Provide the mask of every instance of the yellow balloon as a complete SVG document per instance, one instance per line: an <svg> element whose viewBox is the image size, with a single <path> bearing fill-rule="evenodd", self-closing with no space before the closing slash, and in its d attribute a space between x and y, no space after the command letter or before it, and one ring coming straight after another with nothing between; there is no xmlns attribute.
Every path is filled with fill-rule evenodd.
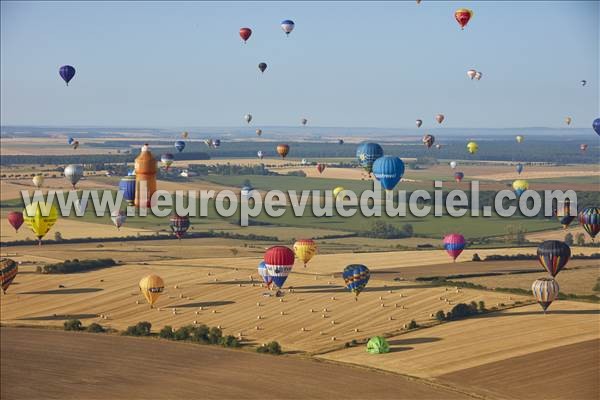
<svg viewBox="0 0 600 400"><path fill-rule="evenodd" d="M40 242L41 244L41 240L48 232L56 222L58 218L58 211L54 205L40 202L33 202L26 207L23 211L24 222L34 233Z"/></svg>
<svg viewBox="0 0 600 400"><path fill-rule="evenodd" d="M44 179L43 175L35 175L32 179L33 182L35 187L38 188L42 187L44 180Z"/></svg>
<svg viewBox="0 0 600 400"><path fill-rule="evenodd" d="M520 194L525 191L528 190L529 186L527 181L525 180L520 180L522 179L518 180L515 180L512 185L514 191L518 193L516 194Z"/></svg>
<svg viewBox="0 0 600 400"><path fill-rule="evenodd" d="M316 254L317 248L316 243L311 239L301 239L296 241L293 247L293 249L297 258L304 263L304 268L306 265L310 260Z"/></svg>
<svg viewBox="0 0 600 400"><path fill-rule="evenodd" d="M570 125L572 121L572 118L570 117L565 117L565 119L564 120L567 125Z"/></svg>
<svg viewBox="0 0 600 400"><path fill-rule="evenodd" d="M467 149L470 154L475 154L478 150L478 145L476 142L472 141L467 144Z"/></svg>
<svg viewBox="0 0 600 400"><path fill-rule="evenodd" d="M339 193L345 190L343 187L340 186L333 189L333 194L334 198L338 196Z"/></svg>
<svg viewBox="0 0 600 400"><path fill-rule="evenodd" d="M519 143L523 142L524 138L522 135L518 135L517 137L516 135L516 141Z"/></svg>
<svg viewBox="0 0 600 400"><path fill-rule="evenodd" d="M140 280L139 285L140 290L151 307L151 309L153 305L157 300L161 294L164 290L164 284L163 280L159 276L151 274L151 275L146 276Z"/></svg>

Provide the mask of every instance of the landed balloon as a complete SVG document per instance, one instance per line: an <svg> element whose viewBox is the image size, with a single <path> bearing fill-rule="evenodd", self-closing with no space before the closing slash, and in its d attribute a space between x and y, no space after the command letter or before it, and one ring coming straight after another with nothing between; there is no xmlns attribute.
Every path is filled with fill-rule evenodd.
<svg viewBox="0 0 600 400"><path fill-rule="evenodd" d="M22 225L24 221L23 213L21 212L12 211L7 214L7 219L9 223L15 230L15 232L18 232L18 230Z"/></svg>
<svg viewBox="0 0 600 400"><path fill-rule="evenodd" d="M379 144L375 143L363 143L358 146L356 152L356 156L358 160L359 165L366 171L370 174L373 168L373 164L378 158L382 157L384 153L382 148Z"/></svg>
<svg viewBox="0 0 600 400"><path fill-rule="evenodd" d="M294 243L293 248L296 258L303 262L304 268L306 265L313 257L316 253L317 249L316 243L311 239L300 239Z"/></svg>
<svg viewBox="0 0 600 400"><path fill-rule="evenodd" d="M61 66L59 70L59 74L64 81L65 81L67 86L72 79L75 75L75 72L76 74L75 68L69 65L63 65L65 66Z"/></svg>
<svg viewBox="0 0 600 400"><path fill-rule="evenodd" d="M570 224L576 217L575 215L571 215L571 211L570 200L567 198L564 202L557 204L556 216L559 222L563 227L563 229L567 229Z"/></svg>
<svg viewBox="0 0 600 400"><path fill-rule="evenodd" d="M267 250L264 255L264 260L268 273L272 278L273 282L278 288L282 288L293 267L295 259L295 256L293 251L287 247L283 246L274 246Z"/></svg>
<svg viewBox="0 0 600 400"><path fill-rule="evenodd" d="M370 278L370 272L368 268L364 265L360 264L352 264L345 267L342 273L343 278L347 289L354 293L355 297L355 301L357 300L359 295L367 285Z"/></svg>
<svg viewBox="0 0 600 400"><path fill-rule="evenodd" d="M166 153L161 155L161 162L167 171L169 168L173 163L175 159L172 153Z"/></svg>
<svg viewBox="0 0 600 400"><path fill-rule="evenodd" d="M38 240L41 245L41 239L46 235L56 222L59 214L55 206L47 203L37 202L32 202L23 211L24 222L32 231Z"/></svg>
<svg viewBox="0 0 600 400"><path fill-rule="evenodd" d="M524 136L520 135L517 135L516 138L517 143L522 143L524 139Z"/></svg>
<svg viewBox="0 0 600 400"><path fill-rule="evenodd" d="M437 121L439 125L440 124L444 121L445 117L443 114L437 114L435 117L436 123Z"/></svg>
<svg viewBox="0 0 600 400"><path fill-rule="evenodd" d="M334 198L338 198L336 197L341 193L345 191L345 188L340 186L334 188L332 192Z"/></svg>
<svg viewBox="0 0 600 400"><path fill-rule="evenodd" d="M554 279L550 278L540 278L533 282L532 287L532 291L533 295L536 300L541 306L545 312L552 302L558 298L559 292L559 285Z"/></svg>
<svg viewBox="0 0 600 400"><path fill-rule="evenodd" d="M11 259L5 258L0 259L0 285L4 294L6 294L8 288L14 280L18 272L18 263Z"/></svg>
<svg viewBox="0 0 600 400"><path fill-rule="evenodd" d="M263 281L267 286L268 289L272 285L273 279L268 273L268 271L266 267L266 263L263 261L261 261L258 266L258 272L259 276L263 279Z"/></svg>
<svg viewBox="0 0 600 400"><path fill-rule="evenodd" d="M416 122L417 129L418 128L420 128L422 126L423 122L421 119L417 119Z"/></svg>
<svg viewBox="0 0 600 400"><path fill-rule="evenodd" d="M189 216L181 216L175 213L170 218L170 227L172 231L179 240L184 237L190 226Z"/></svg>
<svg viewBox="0 0 600 400"><path fill-rule="evenodd" d="M478 72L474 69L469 69L467 72L467 76L472 80L474 79L477 73Z"/></svg>
<svg viewBox="0 0 600 400"><path fill-rule="evenodd" d="M600 207L585 207L578 215L578 220L580 224L588 234L593 241L596 235L600 232Z"/></svg>
<svg viewBox="0 0 600 400"><path fill-rule="evenodd" d="M119 231L121 229L120 228L125 222L127 218L126 212L122 211L116 211L116 210L112 213L111 217L111 221L112 219L114 225L116 226Z"/></svg>
<svg viewBox="0 0 600 400"><path fill-rule="evenodd" d="M427 134L423 136L422 141L423 143L427 148L431 148L435 140L435 138L433 135Z"/></svg>
<svg viewBox="0 0 600 400"><path fill-rule="evenodd" d="M325 169L326 167L326 165L321 163L318 163L316 167L317 171L321 174Z"/></svg>
<svg viewBox="0 0 600 400"><path fill-rule="evenodd" d="M592 126L595 132L599 135L600 135L600 118L596 118L593 122Z"/></svg>
<svg viewBox="0 0 600 400"><path fill-rule="evenodd" d="M580 148L581 152L586 152L588 148L588 144L580 144Z"/></svg>
<svg viewBox="0 0 600 400"><path fill-rule="evenodd" d="M239 30L239 34L245 44L246 42L250 37L252 33L252 31L251 29L247 27L244 27Z"/></svg>
<svg viewBox="0 0 600 400"><path fill-rule="evenodd" d="M283 20L281 23L281 27L287 36L288 35L292 32L295 26L295 23L291 20Z"/></svg>
<svg viewBox="0 0 600 400"><path fill-rule="evenodd" d="M282 157L283 160L288 155L290 148L291 147L287 144L279 144L276 149L277 153Z"/></svg>
<svg viewBox="0 0 600 400"><path fill-rule="evenodd" d="M79 180L83 177L84 173L84 170L82 165L76 164L70 164L65 168L64 173L65 176L69 181L72 185L73 189L75 189L75 187Z"/></svg>
<svg viewBox="0 0 600 400"><path fill-rule="evenodd" d="M455 180L458 184L459 183L463 180L464 176L464 173L462 172L455 172L454 175Z"/></svg>
<svg viewBox="0 0 600 400"><path fill-rule="evenodd" d="M393 156L382 156L375 161L373 165L373 173L376 178L386 190L392 190L401 179L404 173L405 169L403 161L397 157Z"/></svg>
<svg viewBox="0 0 600 400"><path fill-rule="evenodd" d="M251 114L246 114L244 117L245 121L249 124L252 120L252 118L253 118Z"/></svg>
<svg viewBox="0 0 600 400"><path fill-rule="evenodd" d="M129 175L122 178L119 183L119 191L123 192L123 199L126 200L129 205L134 205L135 196L136 180L135 175Z"/></svg>
<svg viewBox="0 0 600 400"><path fill-rule="evenodd" d="M451 161L449 164L452 169L455 169L457 165L457 162L455 161Z"/></svg>
<svg viewBox="0 0 600 400"><path fill-rule="evenodd" d="M572 118L570 117L565 117L564 122L568 125L570 125L572 121Z"/></svg>
<svg viewBox="0 0 600 400"><path fill-rule="evenodd" d="M463 8L456 10L454 14L456 20L460 26L462 31L466 25L467 25L471 18L472 18L473 14L472 10L464 8Z"/></svg>
<svg viewBox="0 0 600 400"><path fill-rule="evenodd" d="M153 308L153 306L163 292L165 287L164 282L158 275L151 274L151 275L146 276L140 280L139 285L140 290L143 295L148 303L149 303L151 308Z"/></svg>
<svg viewBox="0 0 600 400"><path fill-rule="evenodd" d="M524 168L523 164L522 163L518 163L515 168L517 173L520 175L522 172Z"/></svg>
<svg viewBox="0 0 600 400"><path fill-rule="evenodd" d="M467 149L470 154L476 154L478 150L478 145L476 142L472 141L467 144Z"/></svg>
<svg viewBox="0 0 600 400"><path fill-rule="evenodd" d="M258 69L259 69L261 73L265 73L264 72L267 68L267 64L263 62L262 62L258 64Z"/></svg>
<svg viewBox="0 0 600 400"><path fill-rule="evenodd" d="M375 336L370 338L367 344L367 352L371 354L378 354L389 353L390 349L389 344L385 338L381 336ZM418 4L421 2L419 1L416 3Z"/></svg>
<svg viewBox="0 0 600 400"><path fill-rule="evenodd" d="M257 157L261 160L264 158L264 154L260 149L257 153Z"/></svg>
<svg viewBox="0 0 600 400"><path fill-rule="evenodd" d="M181 140L177 140L174 144L174 146L178 152L182 152L184 149L186 145L186 143L185 142Z"/></svg>
<svg viewBox="0 0 600 400"><path fill-rule="evenodd" d="M548 240L539 245L537 251L538 262L543 266L552 277L556 276L568 262L571 256L571 251L569 246L565 242L554 240Z"/></svg>
<svg viewBox="0 0 600 400"><path fill-rule="evenodd" d="M520 179L518 180L513 181L512 186L512 187L514 191L517 196L521 196L525 191L529 189L529 186L527 180Z"/></svg>
<svg viewBox="0 0 600 400"><path fill-rule="evenodd" d="M260 137L262 134L262 129L256 129L256 135Z"/></svg>
<svg viewBox="0 0 600 400"><path fill-rule="evenodd" d="M445 236L443 240L444 248L448 254L452 257L454 262L457 259L464 249L466 245L465 239L463 235L455 233L449 234Z"/></svg>

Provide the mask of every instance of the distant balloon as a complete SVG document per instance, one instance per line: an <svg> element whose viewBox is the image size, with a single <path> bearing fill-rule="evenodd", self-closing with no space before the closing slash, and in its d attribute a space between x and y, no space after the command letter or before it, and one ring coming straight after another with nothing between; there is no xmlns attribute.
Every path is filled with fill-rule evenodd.
<svg viewBox="0 0 600 400"><path fill-rule="evenodd" d="M250 28L244 27L239 30L239 34L245 44L246 42L250 37L252 33L252 31Z"/></svg>
<svg viewBox="0 0 600 400"><path fill-rule="evenodd" d="M338 139L338 143L339 145L343 145L344 144L344 140L342 139Z"/></svg>
<svg viewBox="0 0 600 400"><path fill-rule="evenodd" d="M372 172L373 164L378 158L382 157L384 153L382 148L379 144L375 143L361 143L357 148L356 152L356 156L358 160L360 166L364 169L370 174Z"/></svg>
<svg viewBox="0 0 600 400"><path fill-rule="evenodd" d="M459 183L463 180L464 176L464 173L462 172L455 172L454 175L454 177L457 183Z"/></svg>
<svg viewBox="0 0 600 400"><path fill-rule="evenodd" d="M552 302L558 298L559 290L559 285L554 279L550 278L540 278L533 282L532 287L532 292L536 300L541 306L545 312Z"/></svg>
<svg viewBox="0 0 600 400"><path fill-rule="evenodd" d="M252 118L253 118L251 114L246 114L244 117L245 121L249 124L251 122Z"/></svg>
<svg viewBox="0 0 600 400"><path fill-rule="evenodd" d="M15 278L18 273L18 263L11 259L5 258L0 260L0 285L4 294L6 294L7 290Z"/></svg>
<svg viewBox="0 0 600 400"><path fill-rule="evenodd" d="M189 135L190 134L186 131L182 132L181 136L183 139L187 139Z"/></svg>
<svg viewBox="0 0 600 400"><path fill-rule="evenodd" d="M221 140L219 139L215 139L213 140L212 141L212 145L215 149L216 148L220 147L221 143Z"/></svg>
<svg viewBox="0 0 600 400"><path fill-rule="evenodd" d="M294 243L293 248L295 255L304 265L305 268L306 265L313 257L316 253L317 249L316 243L311 239L300 239Z"/></svg>
<svg viewBox="0 0 600 400"><path fill-rule="evenodd" d="M417 119L416 122L417 129L418 128L420 128L422 126L423 122L421 119Z"/></svg>
<svg viewBox="0 0 600 400"><path fill-rule="evenodd" d="M186 144L185 142L181 140L177 140L176 142L175 140L174 146L178 152L182 152L186 146Z"/></svg>
<svg viewBox="0 0 600 400"><path fill-rule="evenodd" d="M600 118L596 118L593 122L592 126L593 126L594 131L599 135L600 135Z"/></svg>
<svg viewBox="0 0 600 400"><path fill-rule="evenodd" d="M122 178L119 183L119 191L123 192L123 199L127 201L129 205L134 205L135 195L136 179L135 175L129 175Z"/></svg>
<svg viewBox="0 0 600 400"><path fill-rule="evenodd" d="M153 274L145 277L140 280L139 285L140 290L143 295L152 308L164 290L164 281L158 276Z"/></svg>
<svg viewBox="0 0 600 400"><path fill-rule="evenodd" d="M279 144L276 149L277 152L284 160L288 153L289 153L290 147L288 144Z"/></svg>
<svg viewBox="0 0 600 400"><path fill-rule="evenodd" d="M112 220L114 225L116 226L119 231L121 229L120 228L125 222L127 218L127 214L123 211L119 211L115 210L112 214L111 216L111 220Z"/></svg>
<svg viewBox="0 0 600 400"><path fill-rule="evenodd" d="M61 66L59 70L59 74L66 83L67 86L72 79L75 75L76 72L74 67L73 67L69 65L63 65L65 66Z"/></svg>
<svg viewBox="0 0 600 400"><path fill-rule="evenodd" d="M41 188L44 182L44 176L38 174L33 177L32 180L33 183L36 188Z"/></svg>
<svg viewBox="0 0 600 400"><path fill-rule="evenodd" d="M473 13L470 9L462 8L457 10L456 10L454 14L456 20L462 29L466 26L473 15Z"/></svg>
<svg viewBox="0 0 600 400"><path fill-rule="evenodd" d="M22 225L24 221L23 213L21 212L12 211L7 214L7 219L10 224L15 230L15 232L18 232L18 230Z"/></svg>
<svg viewBox="0 0 600 400"><path fill-rule="evenodd" d="M293 267L295 259L295 255L293 251L287 247L283 246L275 246L268 249L267 250L264 255L264 260L268 273L272 278L274 283L278 288L282 287Z"/></svg>
<svg viewBox="0 0 600 400"><path fill-rule="evenodd" d="M69 137L67 141L68 144L71 145L73 144L74 140L72 137Z"/></svg>
<svg viewBox="0 0 600 400"><path fill-rule="evenodd" d="M321 174L325 169L326 167L326 165L321 163L318 163L316 167L317 171Z"/></svg>
<svg viewBox="0 0 600 400"><path fill-rule="evenodd" d="M435 140L434 136L429 134L427 134L423 136L422 140L423 144L428 148L431 148Z"/></svg>
<svg viewBox="0 0 600 400"><path fill-rule="evenodd" d="M538 262L543 266L552 277L555 277L563 268L568 262L571 256L571 251L569 246L565 242L554 240L548 240L539 245L537 251Z"/></svg>
<svg viewBox="0 0 600 400"><path fill-rule="evenodd" d="M41 239L44 237L57 221L59 215L55 206L51 204L43 202L32 202L23 211L24 222L33 232L38 239L38 240L41 245Z"/></svg>
<svg viewBox="0 0 600 400"><path fill-rule="evenodd" d="M475 79L479 81L482 77L482 73L478 71L477 71L475 75Z"/></svg>
<svg viewBox="0 0 600 400"><path fill-rule="evenodd" d="M241 188L240 194L242 198L248 199L251 197L252 193L254 190L255 189L250 186L247 185Z"/></svg>
<svg viewBox="0 0 600 400"><path fill-rule="evenodd" d="M522 172L524 168L523 164L522 163L518 163L515 168L516 168L516 172L520 175Z"/></svg>
<svg viewBox="0 0 600 400"><path fill-rule="evenodd" d="M587 207L578 213L578 220L580 224L588 234L593 241L595 237L600 231L600 207Z"/></svg>
<svg viewBox="0 0 600 400"><path fill-rule="evenodd" d="M261 73L265 73L264 72L267 68L267 64L263 62L262 62L258 64L258 67L261 72Z"/></svg>
<svg viewBox="0 0 600 400"><path fill-rule="evenodd" d="M567 229L570 224L576 217L576 216L571 215L571 211L570 200L567 198L564 202L557 204L556 216L557 216L559 222L563 227L563 229Z"/></svg>
<svg viewBox="0 0 600 400"><path fill-rule="evenodd" d="M302 165L306 165L308 163L307 159L303 158L301 161L301 163Z"/></svg>
<svg viewBox="0 0 600 400"><path fill-rule="evenodd" d="M444 240L443 238L444 248L448 254L452 257L454 261L457 259L464 249L466 245L465 239L463 235L455 233L444 236Z"/></svg>
<svg viewBox="0 0 600 400"><path fill-rule="evenodd" d="M78 181L82 178L84 174L84 170L82 165L76 164L69 164L64 170L64 174L67 179L72 185L73 189L75 189L75 187Z"/></svg>
<svg viewBox="0 0 600 400"><path fill-rule="evenodd" d="M514 181L513 180L512 187L517 196L521 196L525 191L529 189L528 180L519 179Z"/></svg>
<svg viewBox="0 0 600 400"><path fill-rule="evenodd" d="M435 116L435 120L440 124L444 121L445 117L443 114L438 114Z"/></svg>
<svg viewBox="0 0 600 400"><path fill-rule="evenodd" d="M581 80L580 83L582 86L586 86L587 82L586 80Z"/></svg>
<svg viewBox="0 0 600 400"><path fill-rule="evenodd" d="M301 124L304 126L307 124L308 120L306 118L302 118L301 120Z"/></svg>
<svg viewBox="0 0 600 400"><path fill-rule="evenodd" d="M583 153L584 152L587 150L588 146L588 144L580 144L580 149Z"/></svg>
<svg viewBox="0 0 600 400"><path fill-rule="evenodd" d="M570 125L572 121L572 118L570 117L565 117L565 119L564 120L567 125Z"/></svg>
<svg viewBox="0 0 600 400"><path fill-rule="evenodd" d="M256 135L260 137L262 134L262 129L256 129Z"/></svg>
<svg viewBox="0 0 600 400"><path fill-rule="evenodd" d="M263 151L259 150L257 153L258 158L261 160L264 158L264 154Z"/></svg>
<svg viewBox="0 0 600 400"><path fill-rule="evenodd" d="M517 143L522 143L524 139L524 136L520 135L517 135L516 138Z"/></svg>
<svg viewBox="0 0 600 400"><path fill-rule="evenodd" d="M167 171L169 168L173 163L175 159L172 153L166 153L161 155L161 162Z"/></svg>
<svg viewBox="0 0 600 400"><path fill-rule="evenodd" d="M345 188L341 186L339 186L334 188L332 193L334 198L338 198L336 197L341 193L345 191Z"/></svg>
<svg viewBox="0 0 600 400"><path fill-rule="evenodd" d="M352 264L345 267L342 273L343 278L347 289L355 294L355 301L357 300L359 295L367 285L370 278L370 272L368 268L364 265L360 264Z"/></svg>
<svg viewBox="0 0 600 400"><path fill-rule="evenodd" d="M457 165L457 162L455 161L451 161L450 163L450 167L453 169L455 169Z"/></svg>
<svg viewBox="0 0 600 400"><path fill-rule="evenodd" d="M436 149L441 149L443 147L441 143L440 145L439 143L435 145Z"/></svg>
<svg viewBox="0 0 600 400"><path fill-rule="evenodd" d="M174 213L170 218L170 227L173 232L178 239L182 238L188 230L190 226L189 216L181 216Z"/></svg>
<svg viewBox="0 0 600 400"><path fill-rule="evenodd" d="M474 154L477 153L478 149L478 145L476 142L472 141L467 144L467 149L470 154Z"/></svg>
<svg viewBox="0 0 600 400"><path fill-rule="evenodd" d="M472 80L474 79L477 72L475 69L469 69L467 72L467 76Z"/></svg>
<svg viewBox="0 0 600 400"><path fill-rule="evenodd" d="M72 145L74 150L76 150L79 146L79 141L74 141Z"/></svg>
<svg viewBox="0 0 600 400"><path fill-rule="evenodd" d="M392 190L401 179L405 170L404 164L400 158L393 156L383 156L374 161L373 167L373 173L376 178L386 190Z"/></svg>
<svg viewBox="0 0 600 400"><path fill-rule="evenodd" d="M273 281L273 279L268 273L268 271L266 267L266 263L263 261L261 261L258 266L258 273L259 275L267 286L269 289Z"/></svg>
<svg viewBox="0 0 600 400"><path fill-rule="evenodd" d="M288 35L292 32L295 26L295 23L291 20L285 20L281 22L281 27L287 36Z"/></svg>

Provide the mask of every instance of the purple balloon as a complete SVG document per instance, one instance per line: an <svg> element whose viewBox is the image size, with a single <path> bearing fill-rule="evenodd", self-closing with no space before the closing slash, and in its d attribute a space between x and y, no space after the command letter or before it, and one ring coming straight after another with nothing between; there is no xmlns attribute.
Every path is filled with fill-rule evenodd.
<svg viewBox="0 0 600 400"><path fill-rule="evenodd" d="M69 82L74 76L75 74L75 68L69 65L65 65L61 67L60 66L59 73L62 78L66 83L67 87Z"/></svg>

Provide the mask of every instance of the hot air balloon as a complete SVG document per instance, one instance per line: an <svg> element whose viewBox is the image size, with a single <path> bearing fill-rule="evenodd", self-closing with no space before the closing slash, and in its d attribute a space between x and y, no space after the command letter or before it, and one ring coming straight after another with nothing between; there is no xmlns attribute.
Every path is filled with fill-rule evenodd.
<svg viewBox="0 0 600 400"><path fill-rule="evenodd" d="M4 258L0 260L0 285L4 294L6 294L8 288L14 280L18 272L18 263L11 259Z"/></svg>
<svg viewBox="0 0 600 400"><path fill-rule="evenodd" d="M289 153L290 147L288 144L278 144L276 150L277 152L284 160L288 153Z"/></svg>
<svg viewBox="0 0 600 400"><path fill-rule="evenodd" d="M550 278L540 278L533 282L532 287L532 292L534 296L537 301L541 306L545 312L552 302L558 298L559 290L559 285L554 279Z"/></svg>
<svg viewBox="0 0 600 400"><path fill-rule="evenodd" d="M258 158L261 160L263 159L264 155L264 154L260 149L257 153Z"/></svg>
<svg viewBox="0 0 600 400"><path fill-rule="evenodd" d="M524 167L522 163L518 163L515 168L517 173L520 175L522 172L524 168Z"/></svg>
<svg viewBox="0 0 600 400"><path fill-rule="evenodd" d="M304 127L307 123L307 119L306 118L303 118L301 119L301 123Z"/></svg>
<svg viewBox="0 0 600 400"><path fill-rule="evenodd" d="M460 183L464 177L464 173L462 172L455 172L454 175L455 181L458 183Z"/></svg>
<svg viewBox="0 0 600 400"><path fill-rule="evenodd" d="M321 163L318 163L316 166L317 171L321 174L325 169L326 167L326 165Z"/></svg>
<svg viewBox="0 0 600 400"><path fill-rule="evenodd" d="M475 75L475 79L479 81L481 79L482 75L482 73L478 71L477 71Z"/></svg>
<svg viewBox="0 0 600 400"><path fill-rule="evenodd" d="M12 211L7 214L7 219L10 224L15 230L15 232L18 232L19 227L20 228L24 221L23 213L21 212Z"/></svg>
<svg viewBox="0 0 600 400"><path fill-rule="evenodd" d="M40 188L41 188L44 183L44 176L42 175L37 175L30 179L33 183L33 187L34 186L39 189Z"/></svg>
<svg viewBox="0 0 600 400"><path fill-rule="evenodd" d="M263 261L261 261L258 266L258 273L259 275L267 286L268 289L272 285L273 279L268 273L266 266L266 263Z"/></svg>
<svg viewBox="0 0 600 400"><path fill-rule="evenodd" d="M267 250L264 255L264 260L269 276L271 276L274 284L279 288L281 288L285 282L294 265L295 256L293 251L287 247L283 246L275 246L268 249Z"/></svg>
<svg viewBox="0 0 600 400"><path fill-rule="evenodd" d="M119 211L115 210L112 214L111 216L111 220L112 220L114 225L116 226L119 231L121 229L120 228L125 222L127 218L127 214L123 211Z"/></svg>
<svg viewBox="0 0 600 400"><path fill-rule="evenodd" d="M478 145L476 142L472 141L467 144L467 149L470 154L475 154L478 150Z"/></svg>
<svg viewBox="0 0 600 400"><path fill-rule="evenodd" d="M455 169L457 165L457 162L455 161L451 161L449 164L452 169Z"/></svg>
<svg viewBox="0 0 600 400"><path fill-rule="evenodd" d="M48 232L56 222L58 218L58 212L55 206L50 204L38 202L32 202L23 210L24 222L33 232L38 239L40 245L41 244L41 240Z"/></svg>
<svg viewBox="0 0 600 400"><path fill-rule="evenodd" d="M262 134L262 130L260 129L256 129L256 135L260 137Z"/></svg>
<svg viewBox="0 0 600 400"><path fill-rule="evenodd" d="M370 174L372 172L373 164L378 158L382 157L384 153L382 148L379 144L375 143L364 143L359 145L356 151L356 156L358 160L360 166L364 169Z"/></svg>
<svg viewBox="0 0 600 400"><path fill-rule="evenodd" d="M69 137L67 141L68 144L71 145L73 144L74 140L72 137Z"/></svg>
<svg viewBox="0 0 600 400"><path fill-rule="evenodd" d="M570 117L565 117L565 119L564 120L567 125L570 125L572 121L572 118Z"/></svg>
<svg viewBox="0 0 600 400"><path fill-rule="evenodd" d="M208 138L210 139L204 139L203 142L209 149L212 145L212 139Z"/></svg>
<svg viewBox="0 0 600 400"><path fill-rule="evenodd" d="M417 119L416 122L417 129L418 128L420 128L422 126L423 122L421 119Z"/></svg>
<svg viewBox="0 0 600 400"><path fill-rule="evenodd" d="M389 344L385 338L381 336L375 336L370 338L367 344L367 352L371 354L381 354L390 352L390 348ZM417 0L417 4L421 3Z"/></svg>
<svg viewBox="0 0 600 400"><path fill-rule="evenodd" d="M429 134L427 134L423 136L422 141L424 145L428 148L431 148L435 140L434 136Z"/></svg>
<svg viewBox="0 0 600 400"><path fill-rule="evenodd" d="M516 138L517 143L522 143L524 139L525 138L521 135L517 135Z"/></svg>
<svg viewBox="0 0 600 400"><path fill-rule="evenodd" d="M580 144L580 148L581 152L583 152L587 151L588 145L589 144Z"/></svg>
<svg viewBox="0 0 600 400"><path fill-rule="evenodd" d="M462 31L462 29L466 26L473 15L473 14L472 10L464 8L463 8L456 10L454 14L456 20L460 26Z"/></svg>
<svg viewBox="0 0 600 400"><path fill-rule="evenodd" d="M253 118L251 114L245 114L244 118L247 123L249 124L251 122L252 118Z"/></svg>
<svg viewBox="0 0 600 400"><path fill-rule="evenodd" d="M580 224L593 240L600 230L600 207L585 207L578 215L578 220Z"/></svg>
<svg viewBox="0 0 600 400"><path fill-rule="evenodd" d="M262 72L260 73L264 73L264 72L267 68L267 64L263 62L262 62L258 64L258 69Z"/></svg>
<svg viewBox="0 0 600 400"><path fill-rule="evenodd" d="M374 161L373 167L373 173L376 178L386 190L392 190L401 179L404 173L405 168L402 160L394 156L383 156Z"/></svg>
<svg viewBox="0 0 600 400"><path fill-rule="evenodd" d="M436 144L435 148L436 146L436 149L441 149L442 147L442 145L440 144Z"/></svg>
<svg viewBox="0 0 600 400"><path fill-rule="evenodd" d="M570 224L576 217L571 215L570 200L567 198L562 205L560 204L557 205L556 215L559 222L563 227L563 229L567 229Z"/></svg>
<svg viewBox="0 0 600 400"><path fill-rule="evenodd" d="M79 141L74 141L72 145L74 150L76 150L79 146Z"/></svg>
<svg viewBox="0 0 600 400"><path fill-rule="evenodd" d="M139 287L141 292L147 301L150 305L150 308L153 308L154 303L157 301L163 291L165 286L163 280L158 275L151 274L141 279L139 283Z"/></svg>
<svg viewBox="0 0 600 400"><path fill-rule="evenodd" d="M65 66L61 66L59 70L59 74L66 83L67 86L74 76L76 71L75 72L75 68L69 65L63 65Z"/></svg>
<svg viewBox="0 0 600 400"><path fill-rule="evenodd" d="M568 262L571 255L570 247L565 242L554 240L548 240L539 245L537 251L538 262L545 268L552 277L556 276Z"/></svg>
<svg viewBox="0 0 600 400"><path fill-rule="evenodd" d="M241 197L244 198L248 199L251 195L254 190L251 186L247 185L243 186L240 192Z"/></svg>
<svg viewBox="0 0 600 400"><path fill-rule="evenodd" d="M221 143L221 140L219 139L214 139L212 142L213 147L216 148L220 147Z"/></svg>
<svg viewBox="0 0 600 400"><path fill-rule="evenodd" d="M448 254L452 257L454 262L457 259L464 249L466 245L465 239L463 235L455 233L446 235L443 239L444 248Z"/></svg>
<svg viewBox="0 0 600 400"><path fill-rule="evenodd" d="M317 249L316 243L311 239L300 239L294 243L293 248L295 255L304 265L305 268L306 265L312 258L316 253Z"/></svg>
<svg viewBox="0 0 600 400"><path fill-rule="evenodd" d="M182 132L181 136L183 139L187 139L189 135L190 134L186 131Z"/></svg>
<svg viewBox="0 0 600 400"><path fill-rule="evenodd" d="M513 180L512 187L517 196L520 196L529 188L528 183L526 180L519 179L514 181Z"/></svg>
<svg viewBox="0 0 600 400"><path fill-rule="evenodd" d="M355 294L355 302L358 298L358 296L366 286L370 278L370 272L368 268L364 265L360 264L352 264L345 267L342 273L343 278L347 289Z"/></svg>
<svg viewBox="0 0 600 400"><path fill-rule="evenodd" d="M173 214L170 219L170 227L173 232L178 239L182 238L190 227L190 223L189 216L181 216L177 214Z"/></svg>
<svg viewBox="0 0 600 400"><path fill-rule="evenodd" d="M74 190L78 181L83 177L84 173L83 166L78 164L69 164L64 170L64 174L67 179L72 185Z"/></svg>
<svg viewBox="0 0 600 400"><path fill-rule="evenodd" d="M250 28L244 27L239 30L239 34L245 44L246 42L250 37L252 33L252 31Z"/></svg>
<svg viewBox="0 0 600 400"><path fill-rule="evenodd" d="M467 75L472 81L476 75L477 71L474 69L469 69L467 72Z"/></svg>
<svg viewBox="0 0 600 400"><path fill-rule="evenodd" d="M134 205L135 195L136 183L136 179L135 175L129 175L122 178L119 183L119 191L123 192L123 199L127 201L129 205Z"/></svg>
<svg viewBox="0 0 600 400"><path fill-rule="evenodd" d="M582 86L586 86L587 82L586 80L581 80L580 83Z"/></svg>
<svg viewBox="0 0 600 400"><path fill-rule="evenodd" d="M175 159L172 153L166 153L161 155L161 162L167 171L169 168L173 163Z"/></svg>
<svg viewBox="0 0 600 400"><path fill-rule="evenodd" d="M336 197L341 193L345 191L345 188L340 186L334 188L332 192L334 198L338 198Z"/></svg>
<svg viewBox="0 0 600 400"><path fill-rule="evenodd" d="M338 143L339 145L343 145L344 144L344 140L342 139L338 139Z"/></svg>
<svg viewBox="0 0 600 400"><path fill-rule="evenodd" d="M600 118L596 118L593 122L592 126L593 126L594 131L599 135L600 135Z"/></svg>
<svg viewBox="0 0 600 400"><path fill-rule="evenodd" d="M149 148L148 144L143 144L140 154L136 158L134 162L134 166L136 181L134 205L137 207L147 208L152 206L152 197L157 189L157 182L156 178L158 170L157 165L157 161L152 154Z"/></svg>
<svg viewBox="0 0 600 400"><path fill-rule="evenodd" d="M292 32L295 26L294 22L291 20L285 20L281 22L281 27L287 36L288 35Z"/></svg>
<svg viewBox="0 0 600 400"><path fill-rule="evenodd" d="M435 116L435 120L440 124L444 121L445 117L443 114L438 114Z"/></svg>
<svg viewBox="0 0 600 400"><path fill-rule="evenodd" d="M178 152L182 152L184 149L186 145L186 143L185 142L181 140L177 140L174 144L174 146L177 150Z"/></svg>

